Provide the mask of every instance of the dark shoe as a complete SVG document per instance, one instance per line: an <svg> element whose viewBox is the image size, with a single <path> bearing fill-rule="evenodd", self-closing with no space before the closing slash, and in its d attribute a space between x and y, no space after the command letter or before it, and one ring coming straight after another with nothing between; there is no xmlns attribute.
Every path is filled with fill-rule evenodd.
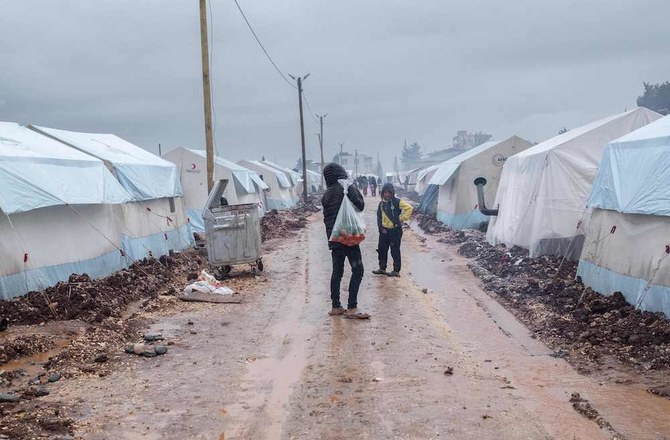
<svg viewBox="0 0 670 440"><path fill-rule="evenodd" d="M392 271L391 273L390 271L387 275L391 277L400 277L400 273L396 271Z"/></svg>
<svg viewBox="0 0 670 440"><path fill-rule="evenodd" d="M380 269L382 268L375 270L372 271L373 274L380 275L387 275L387 273L385 269Z"/></svg>
<svg viewBox="0 0 670 440"><path fill-rule="evenodd" d="M345 313L345 309L341 307L335 307L331 309L331 311L327 314L330 316L335 316L342 315Z"/></svg>

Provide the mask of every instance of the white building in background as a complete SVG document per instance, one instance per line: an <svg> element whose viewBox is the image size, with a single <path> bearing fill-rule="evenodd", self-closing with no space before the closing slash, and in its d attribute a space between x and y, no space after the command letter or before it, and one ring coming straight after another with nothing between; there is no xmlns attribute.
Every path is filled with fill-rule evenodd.
<svg viewBox="0 0 670 440"><path fill-rule="evenodd" d="M361 153L354 152L354 154L346 152L340 152L334 158L336 163L338 163L348 170L352 170L354 174L374 174L377 170L377 161L374 157Z"/></svg>

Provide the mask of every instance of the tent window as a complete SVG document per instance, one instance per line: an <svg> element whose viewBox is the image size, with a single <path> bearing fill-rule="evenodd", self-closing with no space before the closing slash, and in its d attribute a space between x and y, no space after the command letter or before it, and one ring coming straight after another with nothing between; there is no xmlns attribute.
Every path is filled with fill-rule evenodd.
<svg viewBox="0 0 670 440"><path fill-rule="evenodd" d="M172 213L174 213L176 209L175 210L175 206L174 197L171 197L167 200L169 200L169 205L171 214Z"/></svg>

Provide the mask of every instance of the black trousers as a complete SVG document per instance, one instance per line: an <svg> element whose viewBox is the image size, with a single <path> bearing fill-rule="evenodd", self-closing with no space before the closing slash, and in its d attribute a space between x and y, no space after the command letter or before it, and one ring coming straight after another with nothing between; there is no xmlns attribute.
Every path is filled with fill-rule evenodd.
<svg viewBox="0 0 670 440"><path fill-rule="evenodd" d="M347 308L357 308L357 298L364 271L360 246L347 246L338 244L331 250L332 258L332 265L333 267L331 279L331 293L332 307L335 308L341 307L340 298L340 290L341 282L344 272L345 259L348 259L351 267L352 275L349 284L349 294Z"/></svg>
<svg viewBox="0 0 670 440"><path fill-rule="evenodd" d="M390 247L392 259L393 257L393 270L400 273L401 267L401 241L403 233L402 227L391 229L384 229L387 233L380 233L379 238L378 252L379 256L379 268L386 271L388 259L388 252Z"/></svg>

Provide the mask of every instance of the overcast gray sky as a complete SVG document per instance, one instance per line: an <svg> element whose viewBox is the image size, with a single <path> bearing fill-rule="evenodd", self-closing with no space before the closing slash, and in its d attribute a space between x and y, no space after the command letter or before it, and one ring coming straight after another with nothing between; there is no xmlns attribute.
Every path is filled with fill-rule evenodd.
<svg viewBox="0 0 670 440"><path fill-rule="evenodd" d="M367 154L381 153L388 167L404 141L420 143L426 151L448 147L457 129L482 130L499 138L515 134L538 142L554 135L564 126L571 128L634 106L644 82L670 81L670 39L667 35L669 0L467 0L238 0L271 55L285 73L311 74L304 86L313 112L328 113L325 126L326 158L332 158L340 141ZM112 132L156 153L159 141L164 151L180 146L200 148L204 146L198 0L0 0L0 119L80 131ZM224 157L258 159L264 155L292 167L300 152L297 94L272 68L250 33L232 0L212 0L212 53L217 147ZM317 123L306 114L308 157L317 158Z"/></svg>

